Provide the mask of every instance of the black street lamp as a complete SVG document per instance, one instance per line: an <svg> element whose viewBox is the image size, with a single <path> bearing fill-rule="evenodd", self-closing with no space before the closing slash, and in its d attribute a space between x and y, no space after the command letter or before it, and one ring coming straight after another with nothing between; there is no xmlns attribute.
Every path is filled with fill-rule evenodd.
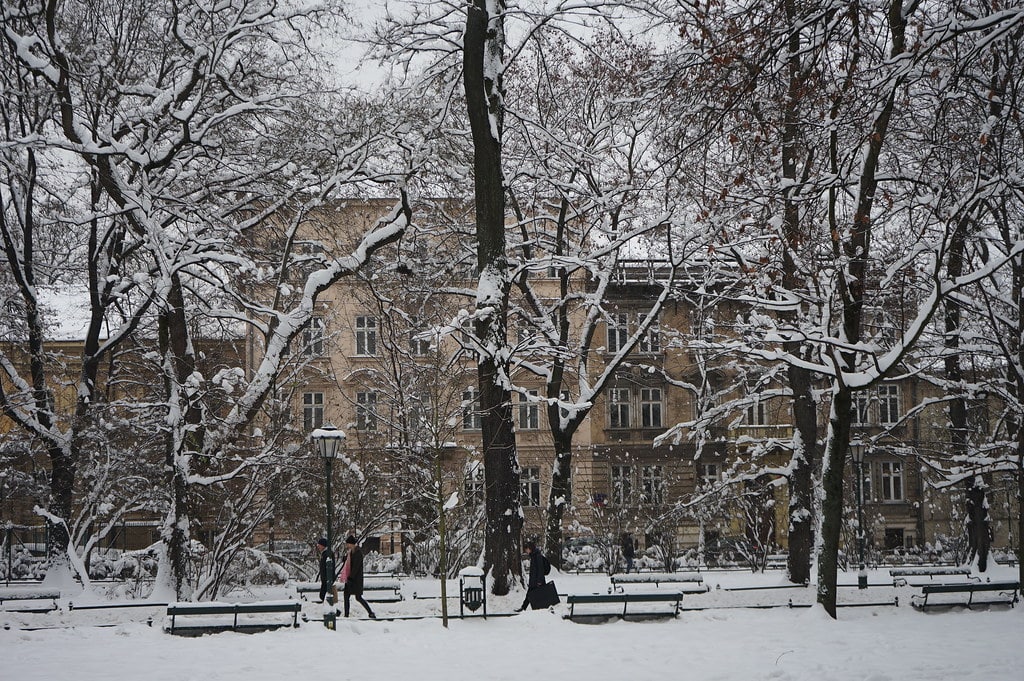
<svg viewBox="0 0 1024 681"><path fill-rule="evenodd" d="M867 447L859 438L850 442L849 449L856 468L857 482L856 493L857 499L858 521L857 531L859 555L858 589L867 589L867 576L865 562L865 539L863 505L863 486L864 478L863 469L864 459Z"/></svg>
<svg viewBox="0 0 1024 681"><path fill-rule="evenodd" d="M332 463L342 448L343 450L346 436L344 432L329 424L325 424L311 432L310 437L318 452L325 462L326 490L326 536L329 550L333 551L333 538L332 534L333 518L333 509L331 485L332 481Z"/></svg>

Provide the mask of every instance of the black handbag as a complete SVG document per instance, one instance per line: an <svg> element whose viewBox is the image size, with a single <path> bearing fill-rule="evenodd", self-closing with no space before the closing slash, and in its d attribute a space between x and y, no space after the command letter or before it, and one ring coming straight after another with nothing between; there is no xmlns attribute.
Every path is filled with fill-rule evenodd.
<svg viewBox="0 0 1024 681"><path fill-rule="evenodd" d="M537 587L529 591L528 598L531 608L535 610L540 609L544 609L560 603L558 593L554 582L548 582L541 586Z"/></svg>

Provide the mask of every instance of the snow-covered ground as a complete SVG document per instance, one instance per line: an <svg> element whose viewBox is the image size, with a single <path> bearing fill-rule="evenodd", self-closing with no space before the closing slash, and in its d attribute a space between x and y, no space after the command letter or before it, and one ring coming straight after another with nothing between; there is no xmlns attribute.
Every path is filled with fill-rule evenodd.
<svg viewBox="0 0 1024 681"><path fill-rule="evenodd" d="M712 592L684 597L684 611L677 620L580 624L562 619L566 606L509 617L458 619L458 599L450 600L453 618L447 631L436 618L387 620L382 618L438 614L438 583L430 580L405 580L403 602L374 605L380 620L370 622L354 602L352 620L339 619L336 632L315 622L258 634L219 633L190 639L163 633L165 607L108 610L67 610L67 602L103 601L102 596L78 594L64 600L64 609L46 615L0 612L0 678L4 681L144 679L151 681L175 680L410 679L417 681L504 680L535 678L588 681L661 679L819 681L934 681L938 679L993 681L1020 679L1024 665L1024 608L937 609L922 613L908 606L914 587L873 586L865 591L842 587L840 603L900 601L900 605L841 608L838 622L830 620L819 608L753 609L739 606L813 602L813 589L726 591L731 587L783 585L781 573L709 572L705 578ZM608 592L608 578L601 575L553 575L561 593ZM508 613L521 602L521 595L488 600L489 613ZM238 600L285 598L284 588L272 588L239 596ZM886 570L869 573L870 584L892 583ZM1016 579L1016 572L998 566L990 578ZM303 614L319 617L321 606L306 603ZM458 594L458 580L449 583L450 594ZM852 585L856 577L843 574L842 582Z"/></svg>

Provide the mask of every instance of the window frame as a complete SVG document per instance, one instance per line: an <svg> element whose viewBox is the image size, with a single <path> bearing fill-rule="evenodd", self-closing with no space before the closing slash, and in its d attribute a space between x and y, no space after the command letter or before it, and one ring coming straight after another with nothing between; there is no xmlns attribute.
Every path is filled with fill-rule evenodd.
<svg viewBox="0 0 1024 681"><path fill-rule="evenodd" d="M648 464L640 467L639 475L640 489L645 505L650 505L659 506L664 504L665 492L664 466L655 464Z"/></svg>
<svg viewBox="0 0 1024 681"><path fill-rule="evenodd" d="M377 356L377 317L369 315L359 315L355 317L355 356L373 357Z"/></svg>
<svg viewBox="0 0 1024 681"><path fill-rule="evenodd" d="M324 409L325 393L316 391L302 392L303 426L305 432L310 432L315 429L322 427L324 420Z"/></svg>
<svg viewBox="0 0 1024 681"><path fill-rule="evenodd" d="M480 406L480 392L476 387L470 386L465 389L462 394L462 427L464 431L478 431L482 430L482 416Z"/></svg>
<svg viewBox="0 0 1024 681"><path fill-rule="evenodd" d="M356 394L356 430L368 432L377 432L379 423L378 400L378 392L372 391L358 391Z"/></svg>
<svg viewBox="0 0 1024 681"><path fill-rule="evenodd" d="M608 399L608 429L621 430L632 428L631 415L632 390L629 388L617 388L609 388Z"/></svg>
<svg viewBox="0 0 1024 681"><path fill-rule="evenodd" d="M903 462L894 460L879 461L879 474L881 485L881 501L885 503L901 503L906 501L905 476Z"/></svg>
<svg viewBox="0 0 1024 681"><path fill-rule="evenodd" d="M326 321L322 316L313 315L304 327L302 333L302 351L304 356L309 357L318 357L324 354L326 330Z"/></svg>
<svg viewBox="0 0 1024 681"><path fill-rule="evenodd" d="M517 425L519 430L538 430L540 427L540 416L539 403L529 398L539 398L539 390L528 390L526 395L519 394L518 399L518 410Z"/></svg>
<svg viewBox="0 0 1024 681"><path fill-rule="evenodd" d="M536 508L541 506L541 477L540 467L534 466L522 468L520 476L520 502L523 507L532 508Z"/></svg>
<svg viewBox="0 0 1024 681"><path fill-rule="evenodd" d="M628 343L629 339L629 316L627 313L618 312L609 314L606 331L606 350L610 353L616 353L623 349Z"/></svg>
<svg viewBox="0 0 1024 681"><path fill-rule="evenodd" d="M612 505L621 506L625 506L629 505L632 499L632 488L633 466L621 464L611 466L609 476L610 484L609 486L610 492L608 500Z"/></svg>
<svg viewBox="0 0 1024 681"><path fill-rule="evenodd" d="M900 419L900 395L899 386L889 384L880 386L876 389L877 399L877 407L878 423L881 425L891 425L897 423Z"/></svg>
<svg viewBox="0 0 1024 681"><path fill-rule="evenodd" d="M663 428L664 418L664 391L659 387L642 387L639 389L640 399L640 405L641 427L647 429L658 429ZM657 398L654 397L654 393L657 393Z"/></svg>

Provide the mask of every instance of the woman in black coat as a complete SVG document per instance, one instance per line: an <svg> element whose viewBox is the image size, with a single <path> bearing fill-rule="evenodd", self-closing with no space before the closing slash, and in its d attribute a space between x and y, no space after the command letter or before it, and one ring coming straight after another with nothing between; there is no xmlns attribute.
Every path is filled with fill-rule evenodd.
<svg viewBox="0 0 1024 681"><path fill-rule="evenodd" d="M374 619L375 615L369 605L363 598L364 580L363 555L356 542L355 537L350 535L345 541L348 552L345 564L341 573L341 579L344 583L344 616L349 618L350 610L350 596L354 596L367 612L370 618Z"/></svg>
<svg viewBox="0 0 1024 681"><path fill-rule="evenodd" d="M531 592L538 588L543 587L546 583L546 560L534 541L528 541L525 545L525 549L530 558L529 574L526 586L527 590L526 596L522 605L517 611L521 611L526 609L530 602Z"/></svg>

